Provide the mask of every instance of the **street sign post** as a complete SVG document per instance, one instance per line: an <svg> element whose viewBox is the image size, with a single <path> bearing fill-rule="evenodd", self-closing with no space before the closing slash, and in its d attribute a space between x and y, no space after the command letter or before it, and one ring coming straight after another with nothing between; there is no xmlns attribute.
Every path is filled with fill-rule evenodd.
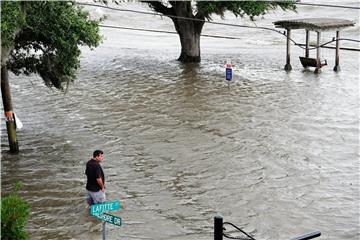
<svg viewBox="0 0 360 240"><path fill-rule="evenodd" d="M106 231L105 226L106 222L117 226L121 226L122 222L121 218L110 214L107 212L119 210L121 206L119 201L114 201L112 202L106 202L92 205L90 209L90 214L95 217L103 221L102 228L102 235L103 240L106 240Z"/></svg>
<svg viewBox="0 0 360 240"><path fill-rule="evenodd" d="M225 73L226 79L227 81L231 81L232 79L232 65L229 63L228 62L225 66L226 70L225 68Z"/></svg>
<svg viewBox="0 0 360 240"><path fill-rule="evenodd" d="M230 92L230 82L232 79L232 64L228 62L230 61L228 59L227 62L225 65L225 79L226 79L228 83L228 88Z"/></svg>

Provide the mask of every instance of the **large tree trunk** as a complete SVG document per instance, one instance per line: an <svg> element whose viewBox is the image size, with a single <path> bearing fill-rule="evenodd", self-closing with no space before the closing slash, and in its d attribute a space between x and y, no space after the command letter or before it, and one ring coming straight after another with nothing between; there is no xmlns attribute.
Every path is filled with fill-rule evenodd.
<svg viewBox="0 0 360 240"><path fill-rule="evenodd" d="M205 18L202 12L198 12L195 16L193 12L193 8L191 5L191 1L169 1L170 7L166 6L160 1L141 1L148 3L155 11L163 14L171 18L174 23L176 31L179 35L181 44L181 54L177 61L186 62L201 62L200 51L200 39L201 33L204 23Z"/></svg>
<svg viewBox="0 0 360 240"><path fill-rule="evenodd" d="M5 115L6 124L7 128L8 138L10 150L11 153L17 153L19 152L19 148L17 140L16 130L15 117L14 119L12 104L10 88L9 84L8 71L6 67L6 65L1 65L1 88L2 98Z"/></svg>
<svg viewBox="0 0 360 240"><path fill-rule="evenodd" d="M179 2L172 3L173 8L175 13L179 18L170 18L173 20L176 30L179 35L181 44L181 54L177 61L186 62L201 62L200 49L200 38L202 29L204 24L203 17L195 16L193 15L192 10L191 4L189 1ZM193 18L195 20L189 20Z"/></svg>
<svg viewBox="0 0 360 240"><path fill-rule="evenodd" d="M179 29L178 31L180 39L181 45L181 53L179 59L178 57L178 61L185 62L200 62L201 60L200 49L200 41L201 31L199 32L196 28L193 23L192 23L188 21L183 23L178 27Z"/></svg>

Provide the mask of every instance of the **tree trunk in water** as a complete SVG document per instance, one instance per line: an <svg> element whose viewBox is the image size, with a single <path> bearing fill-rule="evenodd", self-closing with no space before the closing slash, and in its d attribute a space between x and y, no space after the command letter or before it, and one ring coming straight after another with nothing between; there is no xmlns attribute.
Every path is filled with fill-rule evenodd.
<svg viewBox="0 0 360 240"><path fill-rule="evenodd" d="M178 61L185 62L199 62L201 61L200 50L200 33L190 32L191 31L186 31L180 34L179 34L181 45L181 54L179 58L178 57Z"/></svg>
<svg viewBox="0 0 360 240"><path fill-rule="evenodd" d="M201 62L200 51L200 39L201 33L204 23L203 18L198 18L197 16L193 16L191 9L191 5L190 2L185 2L179 1L174 4L174 10L177 16L186 18L188 19L176 18L171 18L174 23L176 31L179 35L181 44L181 54L177 61L183 62ZM193 19L195 20L188 20Z"/></svg>
<svg viewBox="0 0 360 240"><path fill-rule="evenodd" d="M9 144L11 154L12 153L17 153L19 152L19 148L17 140L16 131L15 119L13 113L11 96L9 83L8 72L8 71L5 65L1 65L1 89L3 104L5 115L7 129Z"/></svg>
<svg viewBox="0 0 360 240"><path fill-rule="evenodd" d="M170 18L173 22L176 30L179 35L181 44L181 54L177 61L186 62L201 62L200 51L200 38L202 29L205 22L205 16L202 11L195 13L192 5L192 1L167 1L172 6L170 8L160 1L141 1L147 3L157 12L161 13Z"/></svg>

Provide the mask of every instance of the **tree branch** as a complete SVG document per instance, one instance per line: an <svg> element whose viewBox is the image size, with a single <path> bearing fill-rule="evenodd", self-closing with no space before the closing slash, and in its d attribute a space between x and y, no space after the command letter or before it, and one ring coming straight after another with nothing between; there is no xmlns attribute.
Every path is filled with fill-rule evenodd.
<svg viewBox="0 0 360 240"><path fill-rule="evenodd" d="M175 15L173 8L169 8L164 5L160 2L156 1L141 1L141 2L149 4L150 7L155 11L163 14L167 16L171 15Z"/></svg>

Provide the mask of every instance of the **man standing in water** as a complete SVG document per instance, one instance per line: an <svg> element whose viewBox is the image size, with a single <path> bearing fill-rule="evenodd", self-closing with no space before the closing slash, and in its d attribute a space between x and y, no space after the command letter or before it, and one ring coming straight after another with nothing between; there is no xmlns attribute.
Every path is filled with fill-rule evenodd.
<svg viewBox="0 0 360 240"><path fill-rule="evenodd" d="M106 201L105 192L105 180L104 173L100 164L104 159L103 153L104 152L100 150L96 150L93 154L93 158L87 162L86 167L85 173L87 177L87 181L86 188L88 192L87 195L87 202L90 206L91 205L99 203L102 203Z"/></svg>

